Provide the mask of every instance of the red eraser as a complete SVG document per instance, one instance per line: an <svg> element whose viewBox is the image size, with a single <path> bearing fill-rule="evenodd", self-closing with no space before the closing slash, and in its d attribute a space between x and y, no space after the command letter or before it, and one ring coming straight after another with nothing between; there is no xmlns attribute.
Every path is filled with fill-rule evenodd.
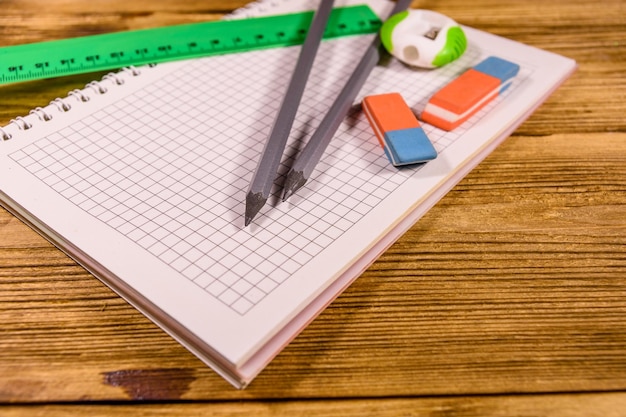
<svg viewBox="0 0 626 417"><path fill-rule="evenodd" d="M510 62L496 57L489 57L474 67L469 69L437 92L429 100L421 116L423 121L445 130L449 131L457 127L477 112L509 86L519 69L519 65Z"/></svg>

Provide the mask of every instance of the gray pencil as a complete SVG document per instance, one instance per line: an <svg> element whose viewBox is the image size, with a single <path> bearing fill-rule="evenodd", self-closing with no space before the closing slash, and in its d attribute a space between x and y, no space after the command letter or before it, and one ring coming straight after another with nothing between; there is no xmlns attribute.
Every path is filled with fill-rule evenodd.
<svg viewBox="0 0 626 417"><path fill-rule="evenodd" d="M290 81L269 137L265 145L246 196L245 221L246 226L251 222L265 204L269 195L290 131L313 63L335 0L322 0L316 12L303 45Z"/></svg>
<svg viewBox="0 0 626 417"><path fill-rule="evenodd" d="M283 202L287 199L305 184L327 147L339 126L347 115L355 99L371 72L378 62L380 58L381 41L379 36L376 36L335 101L291 168L285 180L283 195ZM395 5L390 15L406 10L411 5L411 0L398 0Z"/></svg>

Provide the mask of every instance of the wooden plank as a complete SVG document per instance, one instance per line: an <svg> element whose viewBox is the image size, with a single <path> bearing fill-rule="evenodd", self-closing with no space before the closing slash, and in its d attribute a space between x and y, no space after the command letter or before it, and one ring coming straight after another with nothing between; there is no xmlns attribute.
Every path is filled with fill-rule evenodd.
<svg viewBox="0 0 626 417"><path fill-rule="evenodd" d="M26 415L33 417L64 417L70 415L74 417L101 417L119 415L131 415L135 417L153 416L212 417L268 416L305 417L313 416L322 417L369 417L428 416L487 417L541 416L546 417L621 417L626 406L626 393L606 393L604 394L586 394L554 395L450 397L410 399L371 399L339 401L324 401L312 400L267 402L255 401L227 402L214 402L195 404L99 405L88 405L81 407L70 405L12 406L1 409L4 417L16 417Z"/></svg>

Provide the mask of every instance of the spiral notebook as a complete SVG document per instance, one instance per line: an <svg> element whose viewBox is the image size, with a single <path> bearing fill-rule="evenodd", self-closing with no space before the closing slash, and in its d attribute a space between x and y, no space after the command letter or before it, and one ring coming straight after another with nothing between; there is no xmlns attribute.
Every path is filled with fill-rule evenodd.
<svg viewBox="0 0 626 417"><path fill-rule="evenodd" d="M504 139L576 68L570 59L466 27L468 50L460 59L438 70L414 70L392 59L384 59L373 71L349 115L338 131L308 184L286 203L278 203L278 189L250 228L243 228L245 194L299 51L299 46L232 54L122 70L16 119L0 129L0 198L2 205L58 246L234 385L244 388L285 346L391 244ZM423 127L439 153L437 158L426 164L399 169L390 164L358 104L364 95L398 91L418 115L434 91L491 54L520 64L520 72L508 90L458 129L448 133L423 123ZM333 101L374 35L361 35L322 42L294 126L280 174L284 174ZM276 14L316 7L316 1L256 2L236 15ZM367 0L374 11L385 17L392 4L383 0Z"/></svg>

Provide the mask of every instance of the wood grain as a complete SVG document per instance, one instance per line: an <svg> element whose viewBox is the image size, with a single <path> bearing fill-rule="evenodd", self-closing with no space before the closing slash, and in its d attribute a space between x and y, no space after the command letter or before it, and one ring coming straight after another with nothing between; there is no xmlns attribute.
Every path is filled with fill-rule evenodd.
<svg viewBox="0 0 626 417"><path fill-rule="evenodd" d="M626 407L626 76L626 1L610 0L599 4L581 0L529 1L463 0L414 1L414 6L440 11L465 24L574 58L579 64L577 72L541 106L519 129L451 191L280 354L247 390L237 391L64 254L5 211L0 210L0 403L2 416L35 415L193 415L492 416L622 416ZM7 45L122 30L215 19L246 1L106 1L3 1L0 13L0 44ZM90 74L0 87L0 125L102 75Z"/></svg>
<svg viewBox="0 0 626 417"><path fill-rule="evenodd" d="M64 417L70 415L77 417L101 417L115 415L132 415L136 417L155 416L216 417L279 416L292 417L334 417L338 416L347 417L375 416L380 417L414 416L503 417L551 416L568 417L583 415L587 417L621 417L626 406L626 395L619 393L605 393L600 394L536 396L484 396L463 398L364 399L317 401L260 402L256 401L218 403L126 405L88 405L80 408L65 405L19 406L9 407L3 410L5 417L14 417L26 415L33 417Z"/></svg>

